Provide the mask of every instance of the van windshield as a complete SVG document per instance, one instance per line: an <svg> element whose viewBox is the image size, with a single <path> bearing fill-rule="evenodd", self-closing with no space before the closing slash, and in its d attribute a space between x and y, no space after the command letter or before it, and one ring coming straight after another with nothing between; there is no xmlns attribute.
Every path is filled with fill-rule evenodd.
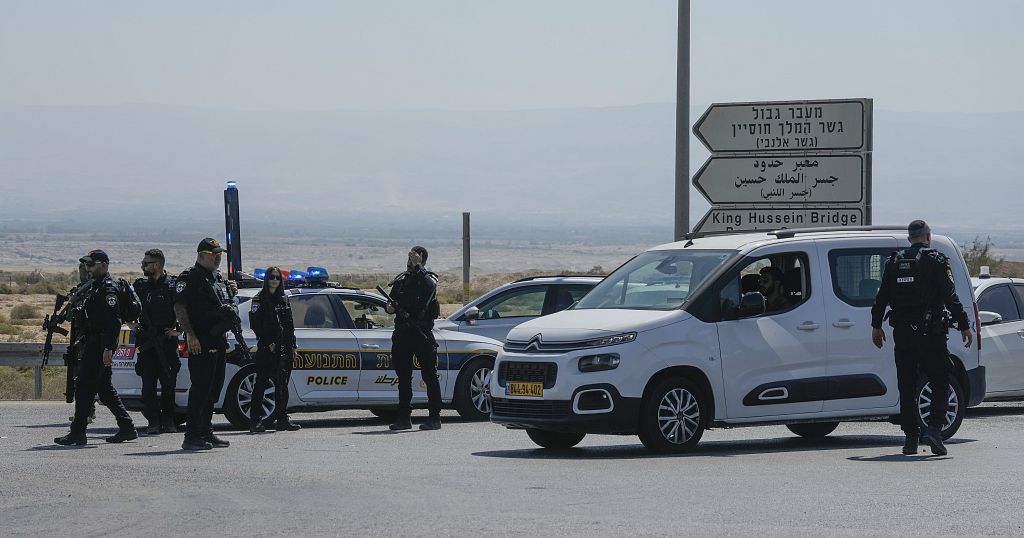
<svg viewBox="0 0 1024 538"><path fill-rule="evenodd" d="M690 291L697 288L704 280L733 255L736 251L704 250L660 250L646 252L637 256L611 274L580 300L575 309L622 309L667 310L679 308L689 297Z"/></svg>

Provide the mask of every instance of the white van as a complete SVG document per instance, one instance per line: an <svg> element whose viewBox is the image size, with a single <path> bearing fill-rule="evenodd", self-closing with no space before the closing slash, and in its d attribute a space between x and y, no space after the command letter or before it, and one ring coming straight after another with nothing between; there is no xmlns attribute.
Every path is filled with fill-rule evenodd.
<svg viewBox="0 0 1024 538"><path fill-rule="evenodd" d="M871 342L870 311L887 258L894 251L909 246L905 227L867 227L859 228L787 230L697 238L655 247L625 263L571 309L518 325L509 334L491 380L492 422L523 430L542 448L574 447L587 433L636 434L647 448L662 452L680 452L696 446L706 428L782 423L799 436L820 437L832 432L841 421L897 418L899 406L891 330L882 350ZM953 364L944 437L954 435L968 406L978 405L985 396L985 377L977 343L966 349L955 330L948 346ZM958 296L978 327L976 306L966 265L955 241L935 234L930 245L950 257ZM784 297L772 296L768 310L757 285L758 274L764 270L782 277ZM919 395L923 415L927 417L930 389L922 378Z"/></svg>

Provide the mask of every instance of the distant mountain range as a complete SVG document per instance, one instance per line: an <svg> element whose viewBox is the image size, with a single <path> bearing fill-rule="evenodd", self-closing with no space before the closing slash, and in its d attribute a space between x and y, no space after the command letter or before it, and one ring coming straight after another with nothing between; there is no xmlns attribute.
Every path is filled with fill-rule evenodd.
<svg viewBox="0 0 1024 538"><path fill-rule="evenodd" d="M152 105L42 107L0 105L0 232L27 229L109 230L103 216L115 217L122 232L171 228L182 232L222 223L221 191L227 178L239 181L246 227L257 230L350 235L399 233L408 229L459 230L462 211L473 211L475 229L496 236L528 237L532 230L600 235L622 233L670 239L673 219L674 104L660 103L621 107L479 112L437 111L384 111L262 112ZM984 234L996 228L1010 234L1024 223L1019 188L1024 175L1019 154L1024 144L1024 111L992 114L890 112L876 101L874 137L874 221L902 223L920 216L933 222L933 228ZM708 154L695 139L691 141L691 175ZM709 206L693 191L692 219L695 223ZM692 107L693 122L705 107Z"/></svg>

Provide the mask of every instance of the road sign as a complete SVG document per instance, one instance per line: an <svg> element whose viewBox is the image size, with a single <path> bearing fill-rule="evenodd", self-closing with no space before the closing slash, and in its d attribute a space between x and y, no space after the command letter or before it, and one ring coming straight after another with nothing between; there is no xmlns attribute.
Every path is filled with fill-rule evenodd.
<svg viewBox="0 0 1024 538"><path fill-rule="evenodd" d="M751 206L744 206L729 207L713 206L696 226L694 232L708 233L710 232L774 230L785 228L827 227L846 226L861 226L865 224L864 219L864 207L814 207L770 208Z"/></svg>
<svg viewBox="0 0 1024 538"><path fill-rule="evenodd" d="M871 103L869 99L845 100L791 101L712 104L694 126L693 133L711 152L799 152L829 150L842 150L852 152L871 151Z"/></svg>
<svg viewBox="0 0 1024 538"><path fill-rule="evenodd" d="M746 203L764 205L787 203L816 203L820 204L859 203L864 201L865 175L865 158L861 155L802 154L798 156L712 156L694 176L693 185L713 204L729 204Z"/></svg>

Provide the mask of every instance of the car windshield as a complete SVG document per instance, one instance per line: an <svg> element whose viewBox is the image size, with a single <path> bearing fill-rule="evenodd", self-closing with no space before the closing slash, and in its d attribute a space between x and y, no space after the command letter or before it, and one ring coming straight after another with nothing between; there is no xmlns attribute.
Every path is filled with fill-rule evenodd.
<svg viewBox="0 0 1024 538"><path fill-rule="evenodd" d="M689 297L691 290L695 289L712 273L733 255L735 251L703 250L660 250L646 252L637 256L603 280L577 304L576 309L622 309L667 310L679 308Z"/></svg>

